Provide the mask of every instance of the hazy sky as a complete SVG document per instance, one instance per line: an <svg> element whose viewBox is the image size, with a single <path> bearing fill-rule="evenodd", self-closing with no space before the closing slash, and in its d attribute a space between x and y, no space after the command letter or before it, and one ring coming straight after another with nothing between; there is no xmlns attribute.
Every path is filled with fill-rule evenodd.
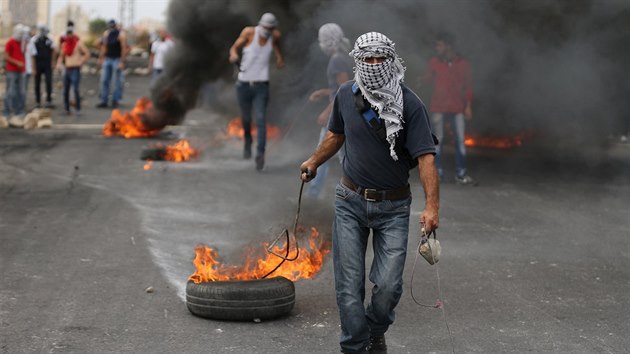
<svg viewBox="0 0 630 354"><path fill-rule="evenodd" d="M101 17L107 19L114 18L118 20L118 0L51 0L51 16L53 16L63 7L70 2L78 4L93 18ZM148 17L163 21L166 19L165 12L170 0L135 0L135 21Z"/></svg>

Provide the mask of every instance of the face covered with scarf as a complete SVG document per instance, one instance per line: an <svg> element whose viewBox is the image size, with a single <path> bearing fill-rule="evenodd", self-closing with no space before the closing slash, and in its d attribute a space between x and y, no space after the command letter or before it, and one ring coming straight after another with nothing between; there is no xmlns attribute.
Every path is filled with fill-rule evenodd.
<svg viewBox="0 0 630 354"><path fill-rule="evenodd" d="M394 160L399 160L394 148L399 131L403 129L402 123L403 101L401 83L404 78L405 69L395 51L395 44L386 36L377 32L370 32L362 35L357 39L350 54L355 60L355 80L364 96L385 123L387 140L390 145L390 154ZM380 60L365 61L371 58L383 58Z"/></svg>
<svg viewBox="0 0 630 354"><path fill-rule="evenodd" d="M350 44L349 40L345 37L343 31L339 25L335 23L328 23L321 26L318 33L318 39L319 45L322 51L326 54L330 56L338 52L343 52L347 53L350 49Z"/></svg>

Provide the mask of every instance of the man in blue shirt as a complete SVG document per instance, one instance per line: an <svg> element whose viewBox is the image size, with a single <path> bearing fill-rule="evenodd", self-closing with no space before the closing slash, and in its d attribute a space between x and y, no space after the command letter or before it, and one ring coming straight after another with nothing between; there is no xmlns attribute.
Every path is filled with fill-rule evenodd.
<svg viewBox="0 0 630 354"><path fill-rule="evenodd" d="M355 80L342 84L334 100L327 134L311 157L301 165L301 179L307 182L317 175L317 169L343 146L344 156L342 163L343 176L335 191L335 218L333 226L333 254L336 294L342 330L340 341L342 353L387 353L384 333L394 321L394 309L402 294L402 277L407 249L411 195L408 181L410 169L417 163L425 195L425 207L420 216L420 221L428 231L438 228L439 186L434 160L437 139L433 136L427 112L423 103L414 93L401 83L404 77L404 69L394 49L394 43L382 33L370 32L358 37L351 54L355 62ZM366 308L364 307L365 287L365 256L370 230L372 231L374 255L369 277L374 286ZM374 120L367 120L366 110L359 110L358 98L364 101L366 108L374 111Z"/></svg>

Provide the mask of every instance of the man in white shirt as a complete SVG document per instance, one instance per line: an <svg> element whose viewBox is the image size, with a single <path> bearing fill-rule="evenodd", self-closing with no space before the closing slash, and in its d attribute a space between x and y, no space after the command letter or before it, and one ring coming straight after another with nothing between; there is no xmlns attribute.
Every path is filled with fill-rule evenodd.
<svg viewBox="0 0 630 354"><path fill-rule="evenodd" d="M166 31L162 29L159 32L159 39L152 43L151 48L151 52L149 62L149 68L152 72L152 80L154 80L160 75L163 70L164 66L164 62L165 56L169 50L173 47L174 43L171 39Z"/></svg>

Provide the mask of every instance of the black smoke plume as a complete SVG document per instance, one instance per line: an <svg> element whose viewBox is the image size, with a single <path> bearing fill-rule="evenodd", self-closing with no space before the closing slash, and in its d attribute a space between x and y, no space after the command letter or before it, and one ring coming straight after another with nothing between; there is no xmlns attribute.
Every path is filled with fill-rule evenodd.
<svg viewBox="0 0 630 354"><path fill-rule="evenodd" d="M630 82L627 66L630 60L630 9L623 0L550 0L512 1L488 0L468 1L450 0L438 1L398 0L385 2L374 0L287 1L172 0L168 12L168 28L177 40L176 48L167 59L165 73L152 89L152 98L165 119L177 122L183 118L187 110L195 106L204 83L213 82L221 88L205 96L206 104L214 109L225 107L225 98L233 96L233 68L228 62L228 50L244 26L254 25L263 12L274 12L279 19L287 67L283 71L272 70L269 116L290 118L312 90L326 86L325 72L327 59L317 46L317 29L324 23L335 22L341 25L351 42L363 32L381 31L397 43L397 49L407 66L406 82L429 105L431 92L420 80L427 61L433 54L433 44L436 32L447 31L455 35L459 52L472 62L474 84L473 120L467 129L483 133L507 134L527 130L535 130L542 140L575 148L588 144L603 144L607 135L621 130L630 112L627 106ZM315 119L317 113L314 108L305 119ZM234 100L227 111L238 113Z"/></svg>

